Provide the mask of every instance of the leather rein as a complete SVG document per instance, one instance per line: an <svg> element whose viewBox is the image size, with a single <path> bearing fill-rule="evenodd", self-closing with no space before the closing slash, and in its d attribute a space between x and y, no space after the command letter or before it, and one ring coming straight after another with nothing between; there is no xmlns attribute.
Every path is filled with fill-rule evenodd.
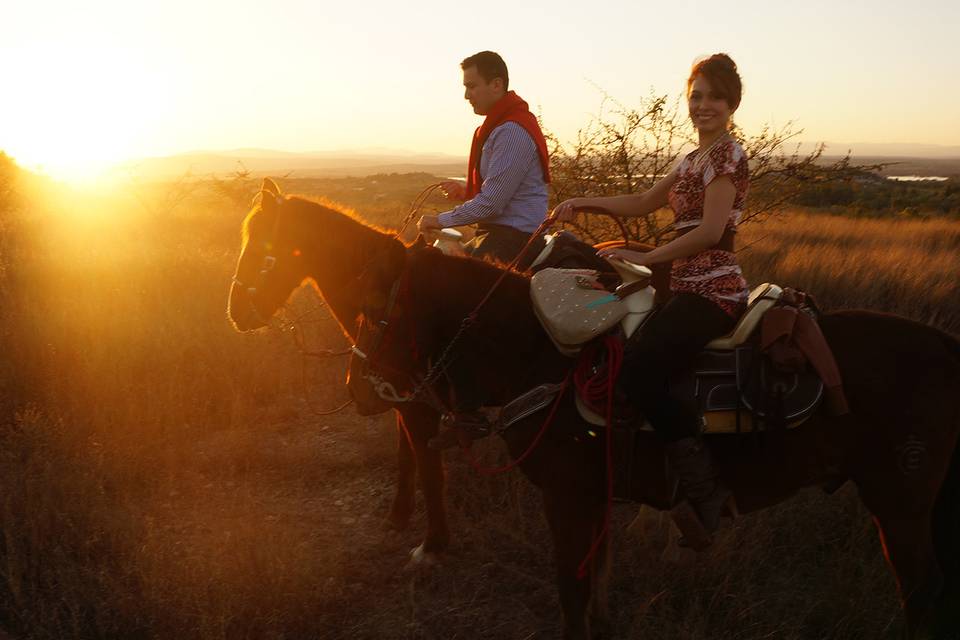
<svg viewBox="0 0 960 640"><path fill-rule="evenodd" d="M436 390L433 385L450 365L455 347L466 331L478 324L478 314L506 278L515 268L527 251L543 232L555 222L553 216L548 216L531 236L523 248L509 265L503 270L498 278L476 306L462 321L457 331L444 347L437 359L433 361L423 377L401 371L413 381L413 390L406 394L399 394L393 385L375 371L375 359L388 331L404 278L408 268L406 264L400 275L393 283L383 319L375 323L374 347L368 349L370 353L366 353L355 344L351 348L356 356L363 362L360 377L370 383L379 397L385 401L394 403L409 402L419 402L427 404L443 415L452 412L450 407ZM357 331L358 341L361 333Z"/></svg>

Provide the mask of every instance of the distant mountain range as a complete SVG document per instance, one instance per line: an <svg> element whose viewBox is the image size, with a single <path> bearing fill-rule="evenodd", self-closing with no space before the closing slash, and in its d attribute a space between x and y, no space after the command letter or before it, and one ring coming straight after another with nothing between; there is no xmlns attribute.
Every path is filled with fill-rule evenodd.
<svg viewBox="0 0 960 640"><path fill-rule="evenodd" d="M447 154L376 148L307 152L293 152L269 149L242 148L222 151L197 151L168 156L133 160L118 164L114 171L151 179L168 179L189 173L195 176L226 175L243 169L258 175L291 175L299 177L366 175L385 173L427 172L436 175L464 175L467 157ZM887 161L900 161L899 171L921 165L938 174L949 166L953 175L960 160L960 146L869 143L827 143L826 156L842 156L850 149L856 162L865 164ZM801 151L813 149L813 143L801 143ZM928 162L904 163L909 159Z"/></svg>
<svg viewBox="0 0 960 640"><path fill-rule="evenodd" d="M114 172L129 173L142 177L163 179L181 176L187 173L197 176L230 174L239 170L246 170L256 174L292 174L298 177L365 175L382 173L423 171L433 173L465 172L466 158L440 153L422 153L385 149L372 149L302 152L292 152L269 149L243 148L223 151L198 151L162 157L144 158L125 162L116 166Z"/></svg>
<svg viewBox="0 0 960 640"><path fill-rule="evenodd" d="M944 145L897 143L848 143L826 142L826 153L830 155L845 155L849 149L854 157L866 156L871 157L941 159L960 159L960 145ZM814 143L803 143L802 148L812 147Z"/></svg>

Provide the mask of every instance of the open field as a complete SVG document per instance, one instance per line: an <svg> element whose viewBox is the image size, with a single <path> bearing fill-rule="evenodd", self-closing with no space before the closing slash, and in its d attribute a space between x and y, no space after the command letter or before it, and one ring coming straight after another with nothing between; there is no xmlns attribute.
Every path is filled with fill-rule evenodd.
<svg viewBox="0 0 960 640"><path fill-rule="evenodd" d="M0 189L0 478L0 627L21 638L551 638L560 629L549 540L536 492L520 474L478 478L454 451L447 460L453 546L447 561L431 574L404 573L406 551L420 542L423 524L419 511L410 530L397 533L380 529L393 491L395 433L390 416L359 418L350 411L326 418L313 413L345 400L342 363L303 363L288 332L235 333L225 320L226 297L253 183L136 186L108 194L69 194L26 179ZM901 627L892 577L884 564L873 526L849 485L830 498L813 489L778 507L737 521L711 553L700 558L676 547L664 516L628 505L617 505L612 604L618 636L657 639L852 639L894 637ZM954 220L875 220L795 212L745 228L739 240L744 268L751 283L772 281L812 291L823 308L862 307L896 312L958 334L960 330L960 222ZM281 180L284 190L342 201L376 224L396 224L417 192L436 178L417 174L362 180ZM343 337L306 289L291 304L292 314L310 312L309 346L343 347ZM504 458L500 442L483 442L477 449L490 462Z"/></svg>

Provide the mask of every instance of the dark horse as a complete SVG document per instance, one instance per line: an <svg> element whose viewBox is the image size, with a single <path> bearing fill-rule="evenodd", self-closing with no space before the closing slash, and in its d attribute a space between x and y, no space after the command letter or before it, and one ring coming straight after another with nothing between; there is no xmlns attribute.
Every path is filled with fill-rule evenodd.
<svg viewBox="0 0 960 640"><path fill-rule="evenodd" d="M804 425L783 434L782 446L763 451L743 446L739 435L706 436L725 483L734 491L740 512L749 512L778 503L808 485L836 486L850 479L877 523L887 560L896 576L910 637L954 637L960 627L960 457L956 454L960 423L960 342L943 332L900 317L866 311L841 311L824 314L820 324L838 362L852 414L841 418L817 414ZM244 225L244 242L230 301L230 317L241 331L263 325L302 281L314 282L347 332L355 337L358 318L374 328L360 336L359 348L369 350L367 365L402 393L414 390L458 333L463 321L504 272L495 266L471 259L450 257L420 243L411 247L337 210L299 198L281 196L273 183L265 180L262 203L249 214ZM578 569L603 526L606 497L604 437L582 438L585 428L568 393L562 398L550 429L520 467L541 492L553 538L566 637L586 639L606 626L607 538L593 557L587 578L578 578ZM526 276L509 273L479 313L476 324L462 333L448 355L446 372L432 385L437 397L456 396L458 381L468 381L483 393L484 405L502 405L538 383L562 381L573 362L557 352L532 312ZM663 472L663 448L654 436L648 436L631 480L636 499L658 509L671 508L674 497ZM414 451L436 430L437 412L418 403L401 403L398 408ZM539 433L546 411L515 424L503 434L512 457L521 455ZM386 408L367 383L354 376L349 384L359 407L370 414ZM438 461L423 480L424 491L437 500L435 517L442 519L442 478ZM437 525L446 544L446 524Z"/></svg>

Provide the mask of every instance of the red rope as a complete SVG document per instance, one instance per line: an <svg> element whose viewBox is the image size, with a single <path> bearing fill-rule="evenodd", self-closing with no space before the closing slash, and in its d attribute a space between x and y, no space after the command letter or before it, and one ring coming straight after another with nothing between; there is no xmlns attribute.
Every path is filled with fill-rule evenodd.
<svg viewBox="0 0 960 640"><path fill-rule="evenodd" d="M514 460L500 467L484 467L475 459L468 445L461 447L468 462L478 474L490 476L513 470L526 459L536 448L555 416L563 396L569 384L572 374L572 370L564 380L559 391L549 414L528 448Z"/></svg>
<svg viewBox="0 0 960 640"><path fill-rule="evenodd" d="M614 385L623 361L623 344L621 339L612 335L607 335L602 344L596 343L592 344L582 352L574 373L574 381L578 395L592 411L602 414L607 397L609 392ZM608 367L594 370L594 365L600 348L606 348L608 363Z"/></svg>
<svg viewBox="0 0 960 640"><path fill-rule="evenodd" d="M589 550L577 569L577 579L584 579L604 539L608 535L612 516L613 485L612 435L613 403L615 384L623 359L623 342L618 338L609 334L604 341L608 356L606 376L602 377L603 371L582 378L577 384L577 392L581 393L581 384L583 390L595 395L605 392L606 398L605 425L605 437L606 487L607 498L602 529L593 541ZM590 374L592 358L583 356L578 364L577 373Z"/></svg>

